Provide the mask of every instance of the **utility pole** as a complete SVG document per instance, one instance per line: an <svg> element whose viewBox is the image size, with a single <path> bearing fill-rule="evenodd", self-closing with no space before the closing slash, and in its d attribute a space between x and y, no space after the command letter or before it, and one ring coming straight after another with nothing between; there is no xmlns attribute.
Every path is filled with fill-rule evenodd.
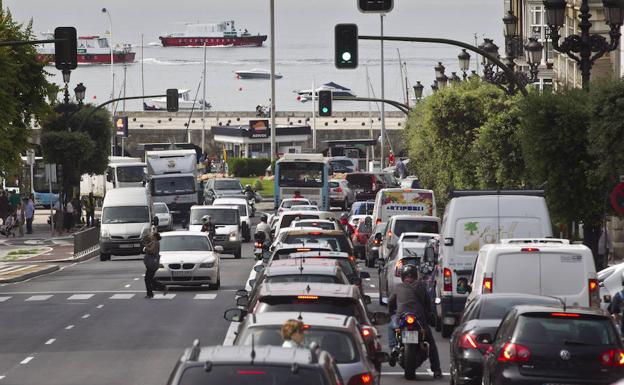
<svg viewBox="0 0 624 385"><path fill-rule="evenodd" d="M275 113L276 115L275 106L275 17L274 13L275 13L274 0L270 0L270 33L271 37L270 42L270 54L271 88L270 111L271 117L270 129L271 145L271 159L273 162L276 158L277 151L276 144L276 134L277 136Z"/></svg>
<svg viewBox="0 0 624 385"><path fill-rule="evenodd" d="M385 99L385 94L384 71L384 36L383 27L384 25L383 20L384 16L383 12L380 16L381 42L381 99ZM383 102L381 105L381 127L380 156L380 169L384 169L384 158L385 134L385 107Z"/></svg>

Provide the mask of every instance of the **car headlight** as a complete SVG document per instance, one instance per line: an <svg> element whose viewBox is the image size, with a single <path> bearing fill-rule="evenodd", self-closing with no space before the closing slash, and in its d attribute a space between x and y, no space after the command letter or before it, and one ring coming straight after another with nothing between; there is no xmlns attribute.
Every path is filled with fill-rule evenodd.
<svg viewBox="0 0 624 385"><path fill-rule="evenodd" d="M210 268L214 267L215 263L214 261L210 262L205 262L201 263L199 267L202 268Z"/></svg>
<svg viewBox="0 0 624 385"><path fill-rule="evenodd" d="M231 234L230 232L229 239L231 241L235 241L237 238L237 234L236 232L232 232Z"/></svg>
<svg viewBox="0 0 624 385"><path fill-rule="evenodd" d="M103 238L110 238L110 231L106 228L102 228L101 231L100 237Z"/></svg>
<svg viewBox="0 0 624 385"><path fill-rule="evenodd" d="M141 236L139 237L144 238L149 235L150 229L149 227L144 227L141 232Z"/></svg>

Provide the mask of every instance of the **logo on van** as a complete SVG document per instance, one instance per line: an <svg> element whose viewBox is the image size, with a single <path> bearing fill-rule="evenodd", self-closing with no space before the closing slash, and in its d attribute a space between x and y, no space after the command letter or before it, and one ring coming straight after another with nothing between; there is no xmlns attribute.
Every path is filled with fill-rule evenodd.
<svg viewBox="0 0 624 385"><path fill-rule="evenodd" d="M176 166L176 161L172 159L168 161L167 167L170 168L175 168Z"/></svg>

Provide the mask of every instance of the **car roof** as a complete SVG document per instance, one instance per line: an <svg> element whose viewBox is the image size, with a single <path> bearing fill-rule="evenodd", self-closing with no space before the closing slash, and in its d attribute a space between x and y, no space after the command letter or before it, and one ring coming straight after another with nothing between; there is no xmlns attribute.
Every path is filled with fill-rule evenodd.
<svg viewBox="0 0 624 385"><path fill-rule="evenodd" d="M170 231L162 233L159 233L163 239L164 238L176 236L191 236L204 237L208 237L207 233L203 232L193 231L183 230L180 230L176 231Z"/></svg>
<svg viewBox="0 0 624 385"><path fill-rule="evenodd" d="M285 348L273 346L218 346L209 346L200 348L196 359L192 359L193 352L193 348L187 349L182 357L182 361L199 361L203 366L205 362L220 363L238 363L247 365L251 362L252 350L255 354L253 360L253 364L278 364L282 363L288 365L295 363L303 365L307 365L316 363L311 350L303 348Z"/></svg>
<svg viewBox="0 0 624 385"><path fill-rule="evenodd" d="M242 197L238 198L230 197L227 197L223 198L218 198L214 199L213 204L213 205L232 204L247 204L247 200L246 199Z"/></svg>
<svg viewBox="0 0 624 385"><path fill-rule="evenodd" d="M301 263L302 259L289 259L277 260L265 269L264 275L268 277L274 276L300 274L303 275L319 275L336 276L339 268L337 265L335 260L319 259L310 258L305 261L305 263ZM320 260L326 263L317 263L314 261L319 261ZM328 263L328 261L334 262L332 264Z"/></svg>
<svg viewBox="0 0 624 385"><path fill-rule="evenodd" d="M283 325L284 321L290 319L299 319L307 325L333 328L348 329L350 325L354 324L356 321L354 317L330 313L298 312L266 312L262 313L259 313L250 318L249 326L279 325L279 326Z"/></svg>
<svg viewBox="0 0 624 385"><path fill-rule="evenodd" d="M532 305L521 305L515 307L516 311L519 315L534 313L549 313L553 312L560 313L573 313L585 315L589 315L600 316L607 318L609 317L602 313L602 309L598 309L575 307L566 307L565 311L562 306L554 306Z"/></svg>
<svg viewBox="0 0 624 385"><path fill-rule="evenodd" d="M407 220L436 221L440 221L440 218L433 216L418 216L406 214L402 214L404 215L394 215L389 219L392 220Z"/></svg>
<svg viewBox="0 0 624 385"><path fill-rule="evenodd" d="M333 229L335 230L325 230L317 228L313 228L310 230L302 230L298 228L294 228L297 230L293 231L294 232L289 232L289 236L292 233L292 235L345 235L344 232L345 231ZM310 233L315 233L313 234Z"/></svg>
<svg viewBox="0 0 624 385"><path fill-rule="evenodd" d="M258 292L259 297L276 296L291 297L308 295L313 296L339 298L358 298L357 287L353 285L318 283L299 282L277 283L266 282L261 284Z"/></svg>
<svg viewBox="0 0 624 385"><path fill-rule="evenodd" d="M294 221L292 222L311 222L328 223L335 224L336 222L330 219L325 219L305 218L307 219L302 219Z"/></svg>
<svg viewBox="0 0 624 385"><path fill-rule="evenodd" d="M309 245L301 243L288 244L282 243L277 244L273 253L277 253L281 251L286 249L291 250L303 249L312 250L317 250L316 253L318 253L318 250L322 250L324 254L325 253L331 251L331 247L325 243L318 243Z"/></svg>

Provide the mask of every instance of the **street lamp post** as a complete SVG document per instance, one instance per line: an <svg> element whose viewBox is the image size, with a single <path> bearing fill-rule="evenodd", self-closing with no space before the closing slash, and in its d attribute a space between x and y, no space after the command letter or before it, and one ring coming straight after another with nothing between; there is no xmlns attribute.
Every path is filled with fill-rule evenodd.
<svg viewBox="0 0 624 385"><path fill-rule="evenodd" d="M466 80L468 75L467 74L468 69L469 71L471 55L468 53L466 49L462 49L462 50L458 56L459 63L459 67L462 72L462 76L464 80Z"/></svg>
<svg viewBox="0 0 624 385"><path fill-rule="evenodd" d="M442 63L443 62L438 62L438 65L434 67L436 81L439 88L445 88L447 84L449 79L445 74L445 68Z"/></svg>
<svg viewBox="0 0 624 385"><path fill-rule="evenodd" d="M413 86L414 93L416 102L417 102L422 98L424 87L421 83L420 81L417 81L416 85Z"/></svg>
<svg viewBox="0 0 624 385"><path fill-rule="evenodd" d="M591 17L588 0L581 0L579 19L580 34L568 35L560 42L561 37L559 30L565 25L565 14L567 6L566 0L543 0L550 37L554 49L565 54L577 62L581 70L582 86L584 90L589 90L590 74L594 62L606 53L618 49L621 35L620 28L624 21L624 2L620 0L603 0L605 22L610 26L609 41L600 34L590 34L590 29L592 25L590 21Z"/></svg>
<svg viewBox="0 0 624 385"><path fill-rule="evenodd" d="M79 83L74 89L76 99L78 103L78 108L82 107L85 96L86 91L86 87L82 84L84 83Z"/></svg>

